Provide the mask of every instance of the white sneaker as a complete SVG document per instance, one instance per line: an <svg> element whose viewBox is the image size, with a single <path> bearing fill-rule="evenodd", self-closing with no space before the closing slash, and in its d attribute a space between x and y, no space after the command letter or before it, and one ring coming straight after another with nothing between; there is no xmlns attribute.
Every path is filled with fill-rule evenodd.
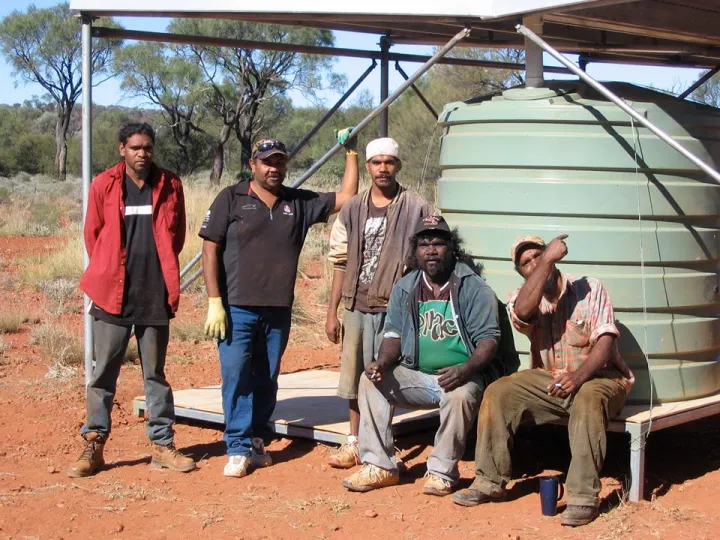
<svg viewBox="0 0 720 540"><path fill-rule="evenodd" d="M223 470L223 475L229 477L235 477L240 478L246 476L251 457L247 456L237 455L233 455L228 457L228 461Z"/></svg>
<svg viewBox="0 0 720 540"><path fill-rule="evenodd" d="M251 448L251 465L257 468L272 466L272 459L270 454L265 450L264 443L262 438L253 438Z"/></svg>

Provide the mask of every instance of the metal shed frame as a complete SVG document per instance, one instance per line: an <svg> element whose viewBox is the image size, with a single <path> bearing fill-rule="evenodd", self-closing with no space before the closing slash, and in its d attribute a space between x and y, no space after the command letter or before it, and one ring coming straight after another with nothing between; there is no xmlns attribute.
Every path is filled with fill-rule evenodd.
<svg viewBox="0 0 720 540"><path fill-rule="evenodd" d="M435 63L525 70L528 86L541 86L543 72L573 72L719 183L720 175L712 166L694 155L584 71L587 62L607 62L708 68L712 70L679 97L683 99L720 69L720 40L715 32L720 22L720 0L492 0L478 0L472 9L460 0L446 0L440 13L410 0L398 0L393 12L388 12L382 0L368 0L350 12L340 12L331 0L316 0L313 7L299 7L289 0L276 0L272 7L238 6L235 0L207 0L201 10L190 0L159 0L148 8L143 0L71 0L71 8L78 12L82 21L82 73L83 77L82 138L83 213L85 218L91 177L92 38L133 39L179 43L198 43L367 58L374 63L320 122L314 131L335 111L379 61L381 68L381 104L358 127L355 134L380 114L380 135L387 135L387 107L407 88L417 89L413 83ZM103 15L209 17L373 33L381 36L379 51L309 47L158 33L92 27L93 18ZM654 424L641 423L625 429L631 436L632 501L642 498L645 438L651 429L659 429L718 412L717 407L704 409L702 414L686 414ZM461 41L469 47L526 48L526 65L445 59L444 55ZM388 85L389 61L424 61L424 65L390 96ZM446 44L431 57L391 53L390 44ZM91 319L87 312L89 300L85 297L85 375L87 383L92 369L93 345ZM300 185L343 147L336 144L294 184ZM549 68L542 65L543 50L557 59L566 68ZM561 52L579 54L580 68L565 58ZM199 254L182 270L185 275L199 259ZM185 285L201 274L197 269ZM83 266L90 260L85 252Z"/></svg>

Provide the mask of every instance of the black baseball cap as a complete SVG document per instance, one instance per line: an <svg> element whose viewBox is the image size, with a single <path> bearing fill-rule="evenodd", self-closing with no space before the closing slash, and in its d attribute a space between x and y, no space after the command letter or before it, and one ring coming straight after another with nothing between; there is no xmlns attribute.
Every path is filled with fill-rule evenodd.
<svg viewBox="0 0 720 540"><path fill-rule="evenodd" d="M251 158L264 159L275 154L281 154L287 157L288 155L285 145L279 139L262 139L253 144Z"/></svg>
<svg viewBox="0 0 720 540"><path fill-rule="evenodd" d="M420 219L413 236L417 236L427 232L441 232L449 236L451 234L451 230L447 222L442 216L436 215L429 215L431 216L426 216Z"/></svg>

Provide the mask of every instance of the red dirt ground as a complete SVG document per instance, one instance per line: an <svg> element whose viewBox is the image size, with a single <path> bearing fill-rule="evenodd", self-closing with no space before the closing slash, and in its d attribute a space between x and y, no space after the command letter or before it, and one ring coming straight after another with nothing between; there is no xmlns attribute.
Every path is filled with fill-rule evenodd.
<svg viewBox="0 0 720 540"><path fill-rule="evenodd" d="M133 418L131 400L142 392L140 368L132 364L123 366L113 415L114 431L106 449L107 468L90 479L69 479L64 472L82 450L78 430L84 418L83 381L81 370L71 377L53 380L45 376L52 361L27 339L38 319L48 320L41 293L14 289L12 275L23 255L52 248L54 239L0 238L2 308L33 315L19 333L1 335L8 348L0 361L0 538L184 538L210 536L214 538L493 538L497 539L564 538L717 538L720 495L720 417L654 433L648 441L646 501L634 505L622 502L622 486L628 474L628 441L624 435L610 434L603 484L603 514L591 525L574 530L560 527L559 519L540 516L537 477L566 470L569 454L566 431L558 426L521 430L514 449L515 471L509 501L467 509L453 505L450 500L420 494L425 459L431 448L433 433L422 433L395 441L408 468L401 485L365 494L348 493L341 484L346 473L325 466L330 448L304 440L278 439L268 445L276 465L240 479L223 478L224 448L219 431L195 426L177 425L177 445L199 461L199 470L187 475L152 470L142 419ZM202 341L171 342L167 373L175 389L219 383L219 371L213 343ZM339 349L325 341L321 324L307 324L295 332L283 362L283 372L322 366L338 366ZM204 319L204 300L191 295L184 297L178 322ZM312 318L322 321L322 308L314 298L313 282L300 282L297 295L305 298ZM472 451L468 451L460 466L465 487L473 476ZM79 332L82 318L79 313L61 318L59 323Z"/></svg>

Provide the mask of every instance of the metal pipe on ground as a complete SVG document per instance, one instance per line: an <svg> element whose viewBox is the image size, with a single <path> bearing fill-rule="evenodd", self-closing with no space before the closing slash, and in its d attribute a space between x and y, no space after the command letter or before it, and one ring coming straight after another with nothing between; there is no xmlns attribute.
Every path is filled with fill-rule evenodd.
<svg viewBox="0 0 720 540"><path fill-rule="evenodd" d="M529 29L522 25L516 25L517 31L547 52L581 79L618 106L622 110L673 148L706 173L718 183L720 183L720 173L708 165L667 134L603 85L587 74Z"/></svg>

